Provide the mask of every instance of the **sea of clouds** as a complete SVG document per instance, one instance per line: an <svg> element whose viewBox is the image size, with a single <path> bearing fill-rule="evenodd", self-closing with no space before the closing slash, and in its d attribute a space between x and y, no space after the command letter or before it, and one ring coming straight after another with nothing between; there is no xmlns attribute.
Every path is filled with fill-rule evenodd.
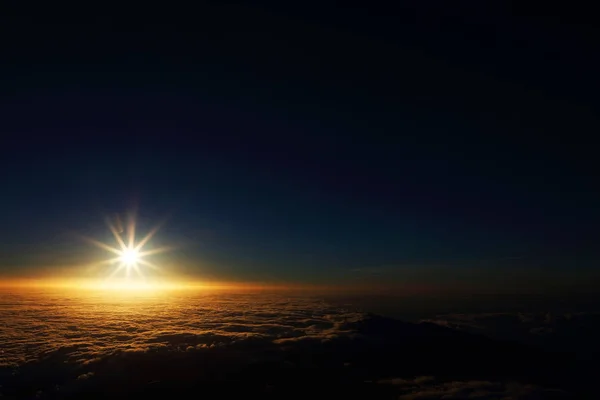
<svg viewBox="0 0 600 400"><path fill-rule="evenodd" d="M48 292L19 291L0 293L0 398L129 398L133 396L173 397L196 396L200 393L220 393L224 399L259 393L263 398L305 398L311 396L358 398L400 398L404 399L465 398L489 399L568 398L565 391L545 388L526 380L528 369L512 365L515 356L521 357L521 349L505 351L477 338L432 324L410 324L362 313L315 298L277 294L239 294L179 292L123 294L116 292ZM439 373L437 378L426 374Z"/></svg>
<svg viewBox="0 0 600 400"><path fill-rule="evenodd" d="M146 294L122 295L109 293L96 294L61 293L8 293L0 297L0 340L3 344L0 356L0 366L15 366L42 358L59 351L68 362L84 364L123 351L146 352L161 349L184 351L235 344L244 341L259 341L282 342L309 339L323 339L352 334L343 324L361 318L362 314L331 306L317 299L276 295L242 294L216 294L194 295L173 293L156 295Z"/></svg>

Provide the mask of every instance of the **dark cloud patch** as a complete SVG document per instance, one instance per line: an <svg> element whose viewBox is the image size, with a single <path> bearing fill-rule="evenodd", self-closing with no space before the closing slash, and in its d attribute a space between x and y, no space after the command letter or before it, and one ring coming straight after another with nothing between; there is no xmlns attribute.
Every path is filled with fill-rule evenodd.
<svg viewBox="0 0 600 400"><path fill-rule="evenodd" d="M513 343L500 342L430 323L413 324L331 306L318 299L260 295L222 295L161 296L154 298L85 298L40 296L31 302L31 295L13 296L0 307L3 366L0 370L0 394L10 398L46 398L50 399L151 397L156 398L195 398L218 393L221 398L245 398L258 395L262 398L394 398L437 393L443 396L456 396L471 393L505 393L510 399L509 383L521 387L583 390L587 375L572 372L578 370L572 360ZM475 382L491 382L488 386L473 387Z"/></svg>
<svg viewBox="0 0 600 400"><path fill-rule="evenodd" d="M477 399L482 400L490 400L495 399L499 400L554 399L566 399L571 398L565 391L541 388L537 386L513 382L494 382L478 380L460 381L437 381L434 377L426 376L412 379L390 379L378 381L384 385L392 385L398 388L400 393L398 397L399 400Z"/></svg>
<svg viewBox="0 0 600 400"><path fill-rule="evenodd" d="M542 347L548 351L574 352L580 358L591 360L600 356L600 314L587 312L574 313L562 312L516 313L511 313L446 314L422 321L471 333L482 334L495 339L516 341Z"/></svg>

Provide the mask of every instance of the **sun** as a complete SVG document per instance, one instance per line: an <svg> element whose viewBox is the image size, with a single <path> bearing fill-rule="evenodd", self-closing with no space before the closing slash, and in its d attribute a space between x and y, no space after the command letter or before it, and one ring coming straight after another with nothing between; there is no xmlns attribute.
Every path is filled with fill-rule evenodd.
<svg viewBox="0 0 600 400"><path fill-rule="evenodd" d="M134 248L127 248L121 252L121 254L119 257L120 261L127 266L132 266L132 265L137 263L140 259L139 252Z"/></svg>
<svg viewBox="0 0 600 400"><path fill-rule="evenodd" d="M135 218L130 216L126 231L126 238L123 237L124 231L118 217L113 221L107 219L106 222L116 242L117 246L115 247L92 238L84 238L89 242L115 255L115 257L102 261L97 264L116 264L117 266L110 273L107 278L111 278L119 275L123 275L128 278L133 275L142 278L146 278L142 270L147 269L161 270L158 266L146 259L149 256L170 250L170 248L163 247L146 250L144 248L149 242L159 229L160 225L157 226L145 235L140 241L136 241L135 232Z"/></svg>

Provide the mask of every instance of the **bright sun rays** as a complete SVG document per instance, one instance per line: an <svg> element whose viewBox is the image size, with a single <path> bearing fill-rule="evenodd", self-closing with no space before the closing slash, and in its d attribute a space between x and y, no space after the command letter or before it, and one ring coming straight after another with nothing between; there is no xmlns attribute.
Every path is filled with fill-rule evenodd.
<svg viewBox="0 0 600 400"><path fill-rule="evenodd" d="M148 260L146 257L164 252L170 249L166 247L163 247L146 250L144 248L158 231L160 224L151 230L140 240L136 242L136 231L135 218L130 215L126 230L124 231L118 218L112 223L108 218L106 222L116 242L116 247L91 238L84 238L89 242L100 248L112 253L113 257L100 262L99 264L117 265L109 272L108 279L117 277L134 278L142 280L146 278L144 271L145 269L160 270L158 266Z"/></svg>

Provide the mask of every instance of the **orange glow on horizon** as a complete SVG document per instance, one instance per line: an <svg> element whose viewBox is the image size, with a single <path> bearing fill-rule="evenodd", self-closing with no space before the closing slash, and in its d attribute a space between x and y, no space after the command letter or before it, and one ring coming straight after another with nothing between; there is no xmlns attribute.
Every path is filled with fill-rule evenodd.
<svg viewBox="0 0 600 400"><path fill-rule="evenodd" d="M179 290L206 291L254 292L277 292L315 294L330 294L346 292L364 291L354 285L340 284L297 283L265 281L259 282L204 281L192 276L185 277L177 274L177 269L172 263L165 266L158 266L144 257L172 251L173 246L144 249L158 231L162 223L154 227L140 240L136 240L136 226L134 214L130 214L128 224L124 230L119 217L114 222L106 218L106 223L114 239L116 247L89 237L81 236L85 241L112 254L111 258L84 265L74 265L67 267L40 268L36 275L16 275L0 278L0 289L63 289L84 291L107 291L112 293L145 292L153 292Z"/></svg>
<svg viewBox="0 0 600 400"><path fill-rule="evenodd" d="M69 289L94 292L101 291L122 292L120 293L135 292L177 291L181 290L202 292L207 291L253 292L289 292L304 291L325 293L334 292L340 289L332 286L292 284L280 284L249 282L217 282L169 280L161 279L160 281L154 280L141 281L131 280L73 279L33 279L0 279L0 289Z"/></svg>

